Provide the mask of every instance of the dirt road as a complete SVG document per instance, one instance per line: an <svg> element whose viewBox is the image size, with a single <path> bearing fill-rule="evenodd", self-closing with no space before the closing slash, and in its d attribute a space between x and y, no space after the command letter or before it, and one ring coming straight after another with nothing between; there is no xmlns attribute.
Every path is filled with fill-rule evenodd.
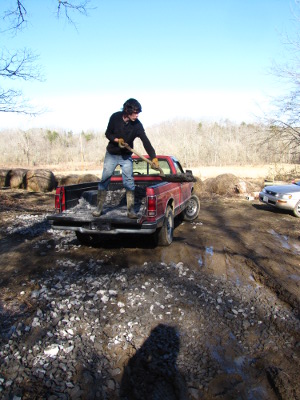
<svg viewBox="0 0 300 400"><path fill-rule="evenodd" d="M146 238L130 240L121 238L103 242L97 247L81 247L73 232L53 232L45 220L45 214L53 212L54 194L41 194L7 190L1 192L0 203L1 311L0 392L7 399L17 396L22 398L145 399L300 399L299 374L300 370L299 311L300 287L300 220L287 213L270 209L256 201L251 202L237 198L201 199L201 209L198 219L192 223L177 223L172 246L153 249Z"/></svg>

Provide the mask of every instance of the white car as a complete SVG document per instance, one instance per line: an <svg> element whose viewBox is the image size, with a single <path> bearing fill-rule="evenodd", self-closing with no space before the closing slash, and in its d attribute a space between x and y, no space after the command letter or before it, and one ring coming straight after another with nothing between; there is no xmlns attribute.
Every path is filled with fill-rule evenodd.
<svg viewBox="0 0 300 400"><path fill-rule="evenodd" d="M268 205L278 208L292 211L296 217L300 218L300 181L291 184L274 186L265 186L259 194L259 200Z"/></svg>

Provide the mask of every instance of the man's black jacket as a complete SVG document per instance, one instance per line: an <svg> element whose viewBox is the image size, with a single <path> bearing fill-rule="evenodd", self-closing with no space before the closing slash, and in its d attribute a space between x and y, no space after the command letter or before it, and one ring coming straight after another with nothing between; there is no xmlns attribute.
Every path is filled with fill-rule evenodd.
<svg viewBox="0 0 300 400"><path fill-rule="evenodd" d="M115 113L111 115L105 134L109 141L107 148L107 150L109 153L114 155L131 154L127 149L122 149L119 147L117 142L113 142L115 138L123 138L126 143L133 149L133 143L136 138L140 138L147 153L150 157L152 159L156 157L155 151L146 135L145 131L142 124L138 119L133 122L129 120L128 122L124 122L123 118L123 114L121 111Z"/></svg>

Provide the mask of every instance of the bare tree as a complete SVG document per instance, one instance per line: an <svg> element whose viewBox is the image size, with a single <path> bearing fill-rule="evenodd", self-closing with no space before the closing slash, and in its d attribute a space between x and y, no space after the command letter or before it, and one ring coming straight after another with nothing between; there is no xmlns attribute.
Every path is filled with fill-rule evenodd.
<svg viewBox="0 0 300 400"><path fill-rule="evenodd" d="M29 49L19 50L13 53L3 48L0 57L0 112L11 112L27 114L35 114L39 111L33 109L23 97L22 91L5 84L8 80L43 80L40 69L37 63L38 56L33 54ZM27 25L27 10L25 4L25 0L15 0L12 8L6 10L2 16L2 21L8 26L2 30L1 34L8 32L12 32L16 34ZM57 0L57 18L63 12L67 21L75 25L73 19L70 14L73 11L87 16L87 6L90 0L70 1Z"/></svg>
<svg viewBox="0 0 300 400"><path fill-rule="evenodd" d="M287 90L286 94L274 100L275 110L271 118L267 119L270 127L268 136L265 142L273 141L281 144L280 152L284 151L298 156L300 152L300 32L300 17L294 13L294 17L296 29L295 37L292 39L286 35L285 38L285 45L289 52L289 61L283 65L279 65L275 64L272 68L271 72L286 86ZM295 3L299 10L300 0L295 0Z"/></svg>
<svg viewBox="0 0 300 400"><path fill-rule="evenodd" d="M32 140L31 133L30 131L21 131L22 133L21 141L20 144L25 156L26 156L27 165L29 166L31 161L31 144Z"/></svg>
<svg viewBox="0 0 300 400"><path fill-rule="evenodd" d="M5 11L3 17L2 16L3 21L8 21L8 25L7 30L11 30L15 32L22 29L27 23L27 10L25 6L25 0L15 0L13 7ZM57 17L61 17L60 16L63 11L65 16L69 23L74 24L74 21L70 14L73 10L74 11L84 15L87 15L88 5L90 2L90 0L70 1L56 0L57 4Z"/></svg>
<svg viewBox="0 0 300 400"><path fill-rule="evenodd" d="M58 0L57 15L59 17L63 8L66 19L71 23L74 24L73 20L70 16L70 11L76 11L80 13L80 14L87 15L87 7L89 2L88 0L77 2L75 5L73 1L72 2L60 0Z"/></svg>
<svg viewBox="0 0 300 400"><path fill-rule="evenodd" d="M39 67L35 63L39 58L28 49L24 49L12 54L8 51L2 51L0 58L0 78L4 83L4 80L14 80L21 79L26 81L29 80L42 80ZM13 112L29 114L34 114L34 113L30 106L23 98L20 90L12 88L11 87L6 89L0 86L0 112Z"/></svg>
<svg viewBox="0 0 300 400"><path fill-rule="evenodd" d="M9 21L9 25L8 30L16 30L21 29L26 21L27 12L24 6L23 5L23 1L21 1L17 0L14 8L10 9L9 9L4 13L3 20L7 20Z"/></svg>

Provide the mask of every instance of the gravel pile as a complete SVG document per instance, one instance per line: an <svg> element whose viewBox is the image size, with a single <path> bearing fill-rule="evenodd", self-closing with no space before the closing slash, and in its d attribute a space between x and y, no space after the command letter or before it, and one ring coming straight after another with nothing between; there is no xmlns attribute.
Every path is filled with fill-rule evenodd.
<svg viewBox="0 0 300 400"><path fill-rule="evenodd" d="M190 266L183 263L146 263L125 268L121 265L110 266L109 254L100 259L90 259L87 264L67 257L68 251L80 248L74 234L52 231L43 216L33 216L30 224L28 217L24 217L22 230L16 220L7 234L14 232L36 235L42 230L47 231L48 238L36 243L36 247L47 245L47 240L54 242L56 253L67 253L65 258L60 257L55 268L48 270L41 278L24 282L22 291L16 296L10 295L8 287L5 291L6 302L1 305L0 396L4 399L165 399L277 399L268 382L272 381L275 387L277 377L284 381L278 366L260 366L259 359L261 354L280 350L291 354L295 344L294 334L299 330L299 322L291 311L278 301L274 294L250 279L248 286L217 279L206 273L201 266Z"/></svg>
<svg viewBox="0 0 300 400"><path fill-rule="evenodd" d="M105 203L103 208L102 217L116 218L118 217L127 216L126 189L120 189L122 190L107 191ZM76 216L77 219L86 219L95 209L97 201L97 193L96 189L91 191L87 191L83 193L83 197L79 199L78 204L65 212L65 214L70 215ZM146 200L145 193L145 189L137 186L135 190L135 212L141 215L145 214Z"/></svg>
<svg viewBox="0 0 300 400"><path fill-rule="evenodd" d="M0 229L0 231L6 235L18 234L22 235L26 235L30 237L34 237L41 234L45 232L49 229L49 224L46 220L46 216L37 214L36 215L32 214L22 214L24 215L19 215L12 219L10 216L3 219L5 223L9 222L9 225L3 229Z"/></svg>

